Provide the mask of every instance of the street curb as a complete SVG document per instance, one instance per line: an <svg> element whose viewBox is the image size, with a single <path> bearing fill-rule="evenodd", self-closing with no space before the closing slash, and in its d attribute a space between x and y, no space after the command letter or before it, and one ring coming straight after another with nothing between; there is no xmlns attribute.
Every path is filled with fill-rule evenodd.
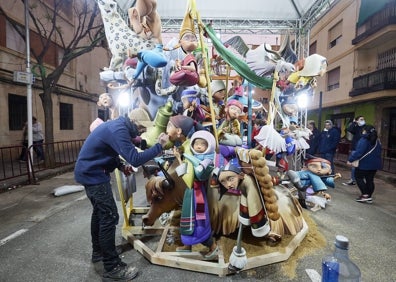
<svg viewBox="0 0 396 282"><path fill-rule="evenodd" d="M22 176L10 179L5 180L0 182L0 194L19 187L29 185L39 185L40 181L48 179L74 170L74 164L70 164L70 165L60 167L52 169L43 170L36 173L35 174L35 183L29 183L29 180L27 176Z"/></svg>

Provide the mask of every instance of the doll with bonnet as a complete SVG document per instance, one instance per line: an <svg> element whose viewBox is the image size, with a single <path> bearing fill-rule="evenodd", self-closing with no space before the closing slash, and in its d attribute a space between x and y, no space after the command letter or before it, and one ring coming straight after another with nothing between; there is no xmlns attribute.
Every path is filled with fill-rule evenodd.
<svg viewBox="0 0 396 282"><path fill-rule="evenodd" d="M186 174L192 174L194 179L191 187L187 185L183 200L180 225L181 239L184 245L175 249L179 252L190 252L192 245L200 243L209 248L208 252L203 254L204 260L212 260L218 257L218 247L212 235L211 224L209 214L209 209L206 191L209 184L209 179L214 168L215 150L216 142L214 136L209 132L205 130L200 130L193 133L190 139L190 152L183 152L184 161L181 159L181 155L177 149L173 151L179 163L179 167L175 169L179 176ZM188 170L187 163L193 164Z"/></svg>

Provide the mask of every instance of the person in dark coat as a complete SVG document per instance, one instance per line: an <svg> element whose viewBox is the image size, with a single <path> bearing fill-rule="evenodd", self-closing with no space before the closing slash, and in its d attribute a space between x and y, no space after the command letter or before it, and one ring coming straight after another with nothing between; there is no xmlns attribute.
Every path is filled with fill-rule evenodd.
<svg viewBox="0 0 396 282"><path fill-rule="evenodd" d="M378 137L377 132L373 126L368 125L362 130L362 135L358 142L356 146L356 150L351 153L348 160L347 164L350 165L356 160L359 160L359 166L355 170L355 174L356 182L361 194L355 201L361 202L372 203L372 195L375 189L374 178L377 170L382 169L381 151L382 151L381 145Z"/></svg>
<svg viewBox="0 0 396 282"><path fill-rule="evenodd" d="M314 156L317 152L318 151L319 139L321 133L320 132L316 126L315 122L313 120L309 120L311 121L308 121L307 127L312 133L309 138L309 141L308 141L310 148L309 147L306 151L306 153L312 156Z"/></svg>
<svg viewBox="0 0 396 282"><path fill-rule="evenodd" d="M341 138L340 130L338 128L334 127L332 121L330 120L326 120L325 123L325 127L321 133L320 137L319 138L319 152L321 157L329 161L330 161L331 165L332 172L334 175L335 171L334 162L334 157L336 150Z"/></svg>
<svg viewBox="0 0 396 282"><path fill-rule="evenodd" d="M116 227L118 223L119 217L116 204L113 195L110 180L111 180L110 173L117 168L124 172L127 175L131 173L132 169L131 165L137 167L152 159L161 153L169 138L165 133L161 134L158 138L158 143L143 152L138 152L132 142L138 135L138 127L131 121L135 118L120 117L116 119L102 123L92 131L85 141L80 151L75 167L74 173L76 181L84 186L87 195L93 207L91 222L91 235L93 252L92 255L92 262L96 262L103 261L104 268L103 279L108 279L128 281L134 278L138 273L137 269L122 262L116 249L115 240ZM120 156L129 164L124 164Z"/></svg>
<svg viewBox="0 0 396 282"><path fill-rule="evenodd" d="M352 134L351 148L351 152L356 150L356 146L359 140L362 135L362 132L364 128L365 124L365 120L363 116L357 116L351 124L347 127L347 131ZM344 182L343 185L355 185L356 181L355 180L355 169L353 166L351 169L351 177L349 181L348 182Z"/></svg>

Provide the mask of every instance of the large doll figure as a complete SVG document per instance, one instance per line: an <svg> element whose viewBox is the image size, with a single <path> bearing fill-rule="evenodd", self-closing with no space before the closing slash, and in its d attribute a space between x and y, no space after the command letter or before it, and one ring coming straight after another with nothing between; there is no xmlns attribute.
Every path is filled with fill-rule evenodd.
<svg viewBox="0 0 396 282"><path fill-rule="evenodd" d="M199 181L207 181L209 178L211 173L214 168L215 150L215 140L213 135L209 132L205 130L199 130L192 135L190 141L190 148L192 155L187 153L182 155L184 158L192 163L194 168L194 178ZM181 158L178 162L182 163Z"/></svg>
<svg viewBox="0 0 396 282"><path fill-rule="evenodd" d="M179 35L180 36L179 43L181 48L186 55L182 61L177 60L175 64L175 71L170 77L170 82L175 85L180 86L192 86L198 84L199 80L198 65L195 57L192 52L197 49L198 45L193 19L190 14L187 12L183 21L181 29Z"/></svg>
<svg viewBox="0 0 396 282"><path fill-rule="evenodd" d="M112 95L108 93L102 93L99 97L97 104L99 106L103 106L104 108L109 110L110 115L109 119L114 119L118 117L118 113L119 114L113 99Z"/></svg>
<svg viewBox="0 0 396 282"><path fill-rule="evenodd" d="M232 99L227 102L227 104L225 108L226 118L220 126L219 125L218 131L219 143L224 145L233 146L238 146L242 145L242 134L240 128L240 123L238 119L241 115L243 111L243 104L236 100Z"/></svg>
<svg viewBox="0 0 396 282"><path fill-rule="evenodd" d="M224 101L226 92L226 88L224 82L221 80L213 80L211 84L212 96L213 106L215 115L215 119L219 121L222 120L225 112L224 111L225 106L224 105Z"/></svg>
<svg viewBox="0 0 396 282"><path fill-rule="evenodd" d="M331 165L329 161L325 159L321 158L311 158L306 161L306 169L299 171L295 171L289 170L288 175L291 180L295 186L299 189L303 189L312 186L313 192L326 191L328 187L335 188L334 179L340 177L341 174L331 175Z"/></svg>
<svg viewBox="0 0 396 282"><path fill-rule="evenodd" d="M198 94L197 90L193 89L186 89L182 91L181 96L181 101L183 105L183 115L189 116L190 117L194 119L195 121L200 122L204 121L205 117L205 113L201 107L200 100L197 96Z"/></svg>
<svg viewBox="0 0 396 282"><path fill-rule="evenodd" d="M135 6L129 9L128 12L129 20L133 30L141 37L145 39L149 39L154 38L157 44L153 50L143 50L137 53L138 61L135 72L132 76L133 79L137 79L143 71L146 66L148 65L154 68L160 68L166 66L167 61L163 53L163 47L161 33L161 18L157 11L157 0L137 0Z"/></svg>
<svg viewBox="0 0 396 282"><path fill-rule="evenodd" d="M134 31L140 36L147 39L154 38L158 43L162 44L161 29L161 20L160 16L157 11L157 0L137 0L135 6L128 9L128 13L130 24Z"/></svg>
<svg viewBox="0 0 396 282"><path fill-rule="evenodd" d="M306 169L299 171L288 170L287 174L291 181L299 191L299 198L300 204L304 207L306 207L305 201L306 197L306 190L310 187L312 188L314 195L319 195L324 196L325 199L331 199L330 195L326 193L327 187L335 188L334 180L341 177L341 174L338 173L334 175L331 175L331 165L329 161L325 159L316 157L306 160Z"/></svg>
<svg viewBox="0 0 396 282"><path fill-rule="evenodd" d="M219 125L224 117L225 113L224 108L225 108L224 101L226 93L225 86L224 82L221 80L213 80L211 83L212 98L212 102L213 110L215 117L216 127ZM208 99L208 94L206 91L205 101L201 106L204 111L205 115L205 121L211 125L212 125L211 112L209 107L210 103Z"/></svg>
<svg viewBox="0 0 396 282"><path fill-rule="evenodd" d="M242 172L240 168L229 163L220 169L218 177L219 182L225 189L230 190L238 189L241 191L240 204L239 221L246 226L251 226L253 236L258 237L264 237L270 233L270 227L267 215L264 207L260 200L259 187L257 187L257 183L251 175L245 174Z"/></svg>
<svg viewBox="0 0 396 282"><path fill-rule="evenodd" d="M187 186L185 192L183 202L180 228L181 226L181 241L185 245L177 248L177 252L191 252L192 246L200 243L209 248L209 251L203 255L203 260L212 260L217 258L218 254L218 247L212 235L208 204L206 196L206 190L210 175L213 169L213 161L215 154L215 139L212 134L204 130L189 117L178 115L170 118L167 129L167 133L171 141L177 144L183 142L181 146L174 148L174 153L180 164L176 170L178 175L182 177ZM184 160L180 159L183 154ZM190 140L185 138L191 136Z"/></svg>

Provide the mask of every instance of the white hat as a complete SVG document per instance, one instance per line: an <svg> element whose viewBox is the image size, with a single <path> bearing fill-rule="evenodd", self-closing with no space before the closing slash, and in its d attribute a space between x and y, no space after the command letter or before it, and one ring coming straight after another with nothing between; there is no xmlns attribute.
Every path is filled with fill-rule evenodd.
<svg viewBox="0 0 396 282"><path fill-rule="evenodd" d="M223 81L221 80L213 80L211 83L211 89L213 94L219 91L224 90L225 90L225 85Z"/></svg>
<svg viewBox="0 0 396 282"><path fill-rule="evenodd" d="M325 64L327 65L327 59L324 57L318 54L313 54L305 58L304 67L299 74L301 76L319 76L322 69L322 65Z"/></svg>
<svg viewBox="0 0 396 282"><path fill-rule="evenodd" d="M135 123L135 124L148 128L153 126L153 120L152 122L147 111L142 108L137 108L129 112L129 119Z"/></svg>

